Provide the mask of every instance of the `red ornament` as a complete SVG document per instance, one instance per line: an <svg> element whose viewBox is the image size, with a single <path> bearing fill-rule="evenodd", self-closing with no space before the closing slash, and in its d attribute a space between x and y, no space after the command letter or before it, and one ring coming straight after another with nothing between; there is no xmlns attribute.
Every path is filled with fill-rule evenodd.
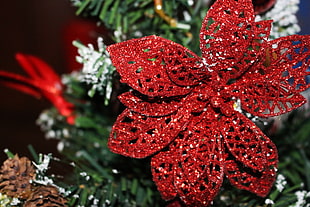
<svg viewBox="0 0 310 207"><path fill-rule="evenodd" d="M69 124L74 124L73 104L65 100L63 96L63 85L59 77L50 66L40 59L36 57L31 55L17 54L16 58L19 63L28 74L31 77L26 77L8 72L4 71L0 71L0 83L6 86L19 90L23 92L39 98L44 97L52 103L58 110L60 114L66 117Z"/></svg>
<svg viewBox="0 0 310 207"><path fill-rule="evenodd" d="M267 11L274 6L277 0L252 0L254 7L255 14L259 14L263 13Z"/></svg>
<svg viewBox="0 0 310 207"><path fill-rule="evenodd" d="M66 59L67 67L67 72L79 71L82 67L81 63L77 62L75 58L79 55L77 49L72 43L73 41L77 40L85 44L89 44L96 45L98 37L103 36L106 43L110 43L109 33L107 29L101 25L102 26L98 26L97 21L95 21L83 18L76 17L67 23L63 33L63 43L64 51Z"/></svg>
<svg viewBox="0 0 310 207"><path fill-rule="evenodd" d="M220 189L224 176L236 187L247 190L261 196L267 195L275 179L278 159L276 146L255 124L244 115L248 113L261 117L268 117L282 114L297 108L307 100L299 93L309 87L306 80L309 73L310 36L295 35L268 41L272 21L255 22L253 6L250 0L217 0L203 21L200 36L200 46L202 53L202 58L180 45L169 40L156 36L150 36L119 43L108 47L112 62L121 76L121 81L131 86L134 90L121 95L120 100L127 107L117 119L112 129L108 144L111 151L127 156L138 158L153 156L151 162L153 178L164 200L171 200L179 197L187 206L206 206L212 201Z"/></svg>

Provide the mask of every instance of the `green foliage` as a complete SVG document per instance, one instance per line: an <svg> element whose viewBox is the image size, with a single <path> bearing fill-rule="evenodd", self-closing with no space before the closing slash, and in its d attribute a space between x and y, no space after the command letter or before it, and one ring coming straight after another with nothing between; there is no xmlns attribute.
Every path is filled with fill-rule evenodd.
<svg viewBox="0 0 310 207"><path fill-rule="evenodd" d="M155 12L153 0L128 0L124 1L118 0L85 0L77 1L71 0L77 8L76 14L79 15L94 17L110 30L113 35L111 37L116 42L122 41L143 36L152 35L156 34L181 44L199 53L199 31L201 26L201 22L206 13L207 8L202 0L195 1L195 5L190 5L188 0L177 0L163 1L163 11L169 16L177 20L177 26L171 26L166 22Z"/></svg>
<svg viewBox="0 0 310 207"><path fill-rule="evenodd" d="M108 164L99 163L99 160L95 159L85 152L80 156L85 159L85 161L90 163L76 165L74 175L81 175L75 180L75 184L69 189L71 193L69 195L70 199L69 206L89 206L93 205L102 206L161 206L163 203L160 198L158 193L154 187L154 185L151 180L143 175L143 173L135 174L132 172L127 172L123 170L112 169L109 162L105 161ZM137 167L135 163L133 165L132 160L127 159L122 165L130 169Z"/></svg>

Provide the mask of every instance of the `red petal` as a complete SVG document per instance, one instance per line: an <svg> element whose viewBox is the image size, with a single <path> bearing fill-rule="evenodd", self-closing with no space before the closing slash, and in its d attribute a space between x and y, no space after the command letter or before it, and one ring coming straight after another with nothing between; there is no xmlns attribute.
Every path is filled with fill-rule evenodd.
<svg viewBox="0 0 310 207"><path fill-rule="evenodd" d="M141 98L135 95L131 92L128 92L124 93L119 96L119 100L128 108L134 111L135 112L140 113L147 116L162 116L169 115L175 112L182 104L181 99L175 98L171 100L171 99L164 100L160 99L150 99L144 100Z"/></svg>
<svg viewBox="0 0 310 207"><path fill-rule="evenodd" d="M266 165L277 162L277 151L276 147L272 141L268 137L264 135L258 127L252 122L241 114L237 113L231 117L221 117L221 123L222 135L229 151L235 158L237 160L246 166L250 168L261 172L266 170Z"/></svg>
<svg viewBox="0 0 310 207"><path fill-rule="evenodd" d="M177 195L177 192L174 185L174 181L175 173L177 166L178 155L175 151L169 150L167 151L165 150L156 155L152 157L151 163L152 169L153 180L155 183L159 192L160 192L163 199L166 200L170 200L174 199Z"/></svg>
<svg viewBox="0 0 310 207"><path fill-rule="evenodd" d="M174 44L170 43L169 47L166 46L165 51L165 55L163 59L166 66L165 68L167 72L169 77L172 81L178 85L185 86L190 86L199 84L201 80L208 80L212 77L210 73L202 62L201 58L191 51L184 47L175 43Z"/></svg>
<svg viewBox="0 0 310 207"><path fill-rule="evenodd" d="M200 35L200 46L202 53L202 55L211 71L216 71L225 84L229 79L234 78L243 73L247 69L254 58L251 54L256 52L255 48L251 48L252 44L256 41L258 30L255 29L253 5L249 0L228 1L226 0L217 0L210 9L202 24ZM248 58L251 62L246 62Z"/></svg>
<svg viewBox="0 0 310 207"><path fill-rule="evenodd" d="M258 79L259 81L270 82L278 82L282 84L282 87L287 86L292 93L297 92L301 92L309 87L307 80L310 74L309 67L310 63L309 59L310 53L310 35L290 35L292 36L282 37L277 39L269 42L266 45L264 49L264 56L262 56L260 62L256 65L251 68L243 77L243 81Z"/></svg>
<svg viewBox="0 0 310 207"><path fill-rule="evenodd" d="M217 160L217 159L221 160L222 154L222 148L220 140L221 136L218 130L217 115L211 107L207 107L205 111L199 115L200 114L194 115L184 131L179 135L179 139L175 140L175 143L179 140L180 149L176 149L179 153L179 161L181 161L183 167L182 172L186 174L187 178L193 182L194 182L206 173L206 165L210 163L208 162L213 159Z"/></svg>
<svg viewBox="0 0 310 207"><path fill-rule="evenodd" d="M303 96L298 93L291 93L295 91L291 86L280 83L276 81L272 82L266 82L266 80L259 80L255 80L249 81L245 84L241 86L238 86L238 92L235 96L240 98L242 105L242 109L256 116L264 117L268 117L280 115L288 112L293 110L297 108L306 102L306 100Z"/></svg>
<svg viewBox="0 0 310 207"><path fill-rule="evenodd" d="M219 132L215 129L216 121L216 114L209 108L211 110L205 112L200 115L194 116L189 124L168 147L168 148L161 152L152 159L152 167L154 180L165 199L172 199L178 195L183 202L189 206L206 206L212 201L220 189L223 179L223 149Z"/></svg>
<svg viewBox="0 0 310 207"><path fill-rule="evenodd" d="M266 51L266 53L269 53L270 61L270 66L263 68L266 74L265 76L266 80L271 80L278 81L290 87L292 87L296 90L290 92L300 92L308 88L309 88L309 82L307 82L307 78L309 78L310 72L309 68L310 62L310 35L305 36L297 35L291 35L293 36L282 37L278 39L269 42L269 47Z"/></svg>
<svg viewBox="0 0 310 207"><path fill-rule="evenodd" d="M178 142L176 153L178 153L178 159L174 184L181 199L187 206L206 206L211 203L211 202L217 194L222 184L224 172L223 169L223 152L222 141L219 133L213 126L215 125L214 118L214 113L210 116L210 111L204 113L200 116L196 116L183 134L184 137L180 136L171 145Z"/></svg>
<svg viewBox="0 0 310 207"><path fill-rule="evenodd" d="M153 97L157 96L170 97L170 96L183 95L189 93L191 89L190 87L182 87L176 84L168 77L167 70L171 70L176 66L171 66L170 61L174 63L181 57L187 53L191 53L186 48L171 41L157 36L149 36L143 38L130 40L112 45L107 48L111 56L111 59L114 65L121 76L121 81L126 83L136 90L143 94ZM186 79L189 77L184 77L186 78L185 82L188 86L194 84L190 81ZM191 57L184 57L185 61L193 61ZM180 59L182 66L184 66ZM192 66L193 62L189 65ZM179 51L182 54L178 54Z"/></svg>
<svg viewBox="0 0 310 207"><path fill-rule="evenodd" d="M241 81L236 83L234 87L234 91L237 91L237 96L241 99L243 108L247 111L255 115L265 117L274 116L286 113L301 106L306 100L299 93L309 87L310 69L309 71L310 60L310 36L292 35L294 36L283 37L272 41L268 43L268 47L264 49L264 55L261 61L255 65L246 73Z"/></svg>
<svg viewBox="0 0 310 207"><path fill-rule="evenodd" d="M276 177L276 171L277 163L275 162L271 162L266 165L264 171L260 172L247 168L241 164L236 162L233 160L227 160L225 166L225 173L231 184L237 187L237 188L249 191L259 196L264 197L269 193L272 186L275 181Z"/></svg>
<svg viewBox="0 0 310 207"><path fill-rule="evenodd" d="M159 117L148 117L134 112L129 110L130 109L125 109L118 117L112 129L109 139L108 145L111 151L127 156L138 158L142 158L150 155L161 150L163 148L173 140L188 121L188 115L184 115L181 113L173 114L169 116Z"/></svg>
<svg viewBox="0 0 310 207"><path fill-rule="evenodd" d="M255 33L254 32L255 37L254 38L254 42L251 43L253 44L262 43L266 43L267 39L268 40L270 33L273 21L274 20L262 20L264 21L255 22L253 28L252 28ZM255 45L258 46L262 46L260 45ZM258 48L255 50L258 51ZM265 41L262 41L263 40Z"/></svg>
<svg viewBox="0 0 310 207"><path fill-rule="evenodd" d="M170 200L174 198L178 195L185 204L189 206L207 206L214 198L220 189L223 179L223 161L222 146L219 134L213 133L215 131L207 130L203 119L202 123L191 122L191 125L187 129L180 133L178 137L171 143L167 149L154 156L152 160L152 166L153 178L164 199ZM198 120L198 116L194 119Z"/></svg>

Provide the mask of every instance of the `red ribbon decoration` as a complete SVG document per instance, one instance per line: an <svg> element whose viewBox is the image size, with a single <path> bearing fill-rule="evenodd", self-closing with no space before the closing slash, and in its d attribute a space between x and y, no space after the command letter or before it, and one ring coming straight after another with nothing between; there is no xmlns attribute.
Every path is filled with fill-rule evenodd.
<svg viewBox="0 0 310 207"><path fill-rule="evenodd" d="M52 103L56 107L60 114L66 117L69 124L74 124L75 118L73 114L74 109L74 105L64 99L63 94L63 85L59 77L50 66L40 59L34 56L30 55L21 54L17 54L16 57L17 60L29 77L25 77L20 75L4 71L0 71L0 83L4 85L15 89L31 95L38 98L44 97Z"/></svg>

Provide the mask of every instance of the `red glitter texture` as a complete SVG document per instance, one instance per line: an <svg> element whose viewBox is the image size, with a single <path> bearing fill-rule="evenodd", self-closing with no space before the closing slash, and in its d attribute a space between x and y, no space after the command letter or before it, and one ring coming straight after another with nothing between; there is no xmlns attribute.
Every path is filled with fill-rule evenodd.
<svg viewBox="0 0 310 207"><path fill-rule="evenodd" d="M134 90L121 95L120 99L127 108L118 118L113 126L108 145L113 152L136 158L153 156L151 162L153 179L164 200L179 198L188 206L204 206L209 205L220 189L224 176L237 188L247 190L261 196L267 196L275 179L278 159L276 146L255 124L244 115L248 113L261 117L269 117L286 113L302 105L306 100L299 93L309 87L306 80L309 73L310 36L295 35L268 41L271 21L255 22L252 0L217 0L203 20L200 37L202 58L180 45L157 36L150 36L119 43L108 47L112 62L121 76L121 81L131 86Z"/></svg>

